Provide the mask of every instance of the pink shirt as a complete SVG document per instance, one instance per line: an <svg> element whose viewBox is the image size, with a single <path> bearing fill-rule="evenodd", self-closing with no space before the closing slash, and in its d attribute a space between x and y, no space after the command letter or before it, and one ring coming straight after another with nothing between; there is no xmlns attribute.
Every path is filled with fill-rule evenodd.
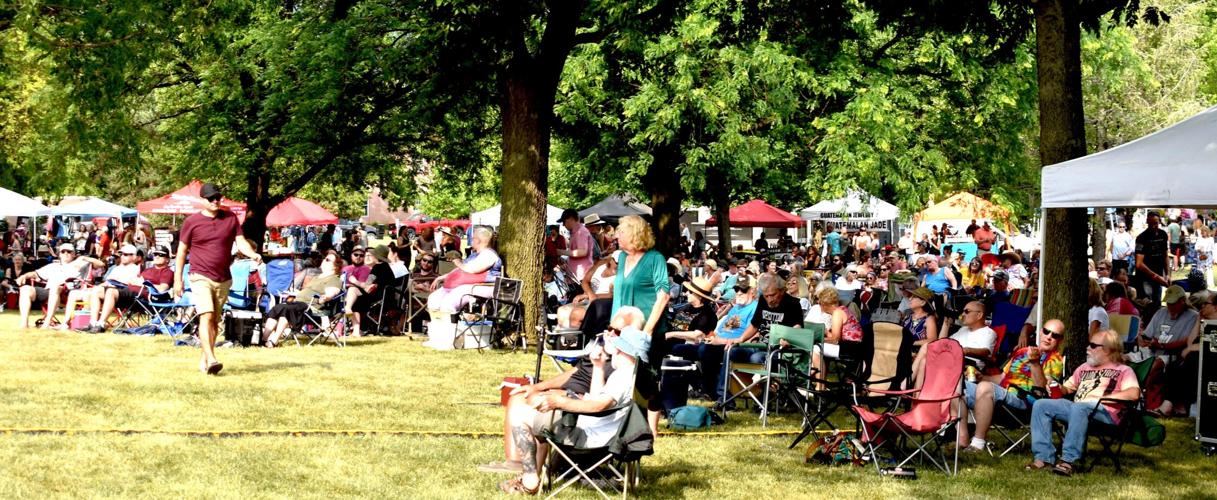
<svg viewBox="0 0 1217 500"><path fill-rule="evenodd" d="M570 257L568 261L577 279L581 281L585 274L592 266L594 262L592 255L594 247L593 237L584 224L578 224L572 234L568 244L568 249L573 252L577 250L584 250L584 256L580 257Z"/></svg>

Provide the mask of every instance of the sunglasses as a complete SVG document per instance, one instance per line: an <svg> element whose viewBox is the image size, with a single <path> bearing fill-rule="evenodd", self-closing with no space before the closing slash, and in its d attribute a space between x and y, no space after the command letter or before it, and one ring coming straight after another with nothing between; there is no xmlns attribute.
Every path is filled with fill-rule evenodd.
<svg viewBox="0 0 1217 500"><path fill-rule="evenodd" d="M967 314L976 313L983 313L983 311L974 309L968 309L964 308L963 313Z"/></svg>
<svg viewBox="0 0 1217 500"><path fill-rule="evenodd" d="M69 250L61 250L57 253L62 254L75 254L75 251Z"/></svg>
<svg viewBox="0 0 1217 500"><path fill-rule="evenodd" d="M1105 347L1101 344L1091 342L1089 343L1088 344L1088 348L1093 349L1099 349Z"/></svg>
<svg viewBox="0 0 1217 500"><path fill-rule="evenodd" d="M151 254L154 257L167 257L170 255L169 254L161 252L155 252Z"/></svg>
<svg viewBox="0 0 1217 500"><path fill-rule="evenodd" d="M364 254L362 253L354 253L350 256L355 257L364 257Z"/></svg>
<svg viewBox="0 0 1217 500"><path fill-rule="evenodd" d="M1062 340L1065 334L1056 332L1043 328L1042 331L1043 334L1051 337L1057 340Z"/></svg>
<svg viewBox="0 0 1217 500"><path fill-rule="evenodd" d="M218 203L222 200L222 196L214 196L212 197L206 198L207 201L213 203Z"/></svg>
<svg viewBox="0 0 1217 500"><path fill-rule="evenodd" d="M121 253L122 256L134 256L138 254L132 253Z"/></svg>

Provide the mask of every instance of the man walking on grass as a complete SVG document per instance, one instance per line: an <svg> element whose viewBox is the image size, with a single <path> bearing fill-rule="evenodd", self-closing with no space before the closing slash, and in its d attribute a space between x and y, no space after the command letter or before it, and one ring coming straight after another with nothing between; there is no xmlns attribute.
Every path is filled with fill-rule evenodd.
<svg viewBox="0 0 1217 500"><path fill-rule="evenodd" d="M212 376L218 374L223 367L213 353L218 330L218 320L232 283L230 267L233 260L232 249L235 241L237 251L260 263L261 257L256 250L244 237L236 216L231 212L221 209L222 194L217 186L209 183L202 186L200 195L206 202L202 211L188 217L181 228L175 268L173 295L180 298L183 291L183 270L188 254L191 266L189 277L192 298L199 322L199 337L202 353L199 370Z"/></svg>

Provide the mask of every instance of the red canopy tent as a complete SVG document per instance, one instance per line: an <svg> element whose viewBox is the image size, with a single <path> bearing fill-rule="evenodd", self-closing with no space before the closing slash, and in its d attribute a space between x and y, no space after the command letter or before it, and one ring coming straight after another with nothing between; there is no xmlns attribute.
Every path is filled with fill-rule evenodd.
<svg viewBox="0 0 1217 500"><path fill-rule="evenodd" d="M270 211L266 220L267 227L278 227L302 225L315 225L338 224L338 217L322 207L310 201L295 197L289 197Z"/></svg>
<svg viewBox="0 0 1217 500"><path fill-rule="evenodd" d="M198 180L192 180L189 184L172 193L147 201L137 203L136 208L138 212L148 214L187 215L200 212L206 201L201 198L200 193L203 183ZM221 199L221 205L242 218L247 206L243 203L226 198Z"/></svg>
<svg viewBox="0 0 1217 500"><path fill-rule="evenodd" d="M729 209L729 225L739 227L790 228L798 228L802 226L802 221L798 216L775 207L759 199L754 199L742 205ZM706 221L706 225L717 225L716 217L712 217Z"/></svg>

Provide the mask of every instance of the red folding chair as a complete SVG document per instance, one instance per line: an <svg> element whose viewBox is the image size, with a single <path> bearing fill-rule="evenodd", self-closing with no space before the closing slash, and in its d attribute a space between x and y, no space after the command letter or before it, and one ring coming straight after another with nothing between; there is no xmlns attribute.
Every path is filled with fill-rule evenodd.
<svg viewBox="0 0 1217 500"><path fill-rule="evenodd" d="M943 450L946 433L952 430L958 419L958 411L952 416L951 403L962 404L963 351L958 342L950 339L941 339L928 344L923 387L919 389L892 391L871 389L874 393L895 396L908 404L908 410L898 414L894 411L905 404L893 405L891 410L879 414L857 403L851 407L861 423L863 441L878 472L884 473L878 453L880 447L890 444L894 459L889 462L901 469L914 458L927 459L946 474L955 475L958 467L958 447L954 447L954 463L950 462ZM900 451L907 451L907 456L900 460Z"/></svg>

